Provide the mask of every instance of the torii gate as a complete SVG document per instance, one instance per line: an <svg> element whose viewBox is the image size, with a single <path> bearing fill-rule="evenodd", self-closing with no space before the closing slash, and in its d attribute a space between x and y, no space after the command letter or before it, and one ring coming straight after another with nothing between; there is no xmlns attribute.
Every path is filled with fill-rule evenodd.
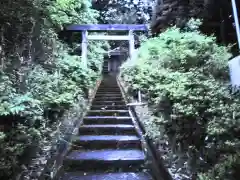
<svg viewBox="0 0 240 180"><path fill-rule="evenodd" d="M132 58L134 51L135 47L134 46L134 38L133 31L147 31L148 29L147 25L143 24L88 24L90 25L84 24L86 25L71 25L66 28L66 30L76 32L82 31L82 59L84 63L85 66L87 66L87 46L88 40L128 40L129 42L129 54L130 58ZM128 35L88 35L88 31L128 31Z"/></svg>

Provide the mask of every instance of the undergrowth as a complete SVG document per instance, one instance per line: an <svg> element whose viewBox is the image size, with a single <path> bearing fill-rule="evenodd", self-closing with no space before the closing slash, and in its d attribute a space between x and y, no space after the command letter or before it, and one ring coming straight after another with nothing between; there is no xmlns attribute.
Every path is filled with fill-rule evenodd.
<svg viewBox="0 0 240 180"><path fill-rule="evenodd" d="M121 76L130 86L129 94L133 94L139 90L144 94L143 96L148 102L153 112L154 124L159 127L158 131L148 133L153 136L159 134L160 129L163 135L167 134L170 142L172 151L184 153L188 161L187 166L192 175L192 178L196 177L200 180L237 180L240 156L239 155L239 148L240 142L238 136L240 132L240 102L239 93L232 93L229 87L229 82L228 61L231 56L229 52L229 47L221 46L216 44L215 37L202 34L198 29L201 22L198 20L190 20L187 26L183 29L172 27L168 29L157 37L149 39L142 43L136 59L131 61L127 61L121 68ZM151 131L151 128L146 128Z"/></svg>
<svg viewBox="0 0 240 180"><path fill-rule="evenodd" d="M78 24L97 23L98 12L92 9L90 0L57 0L53 1L45 0L36 1L24 0L16 0L14 1L3 1L1 4L0 17L2 24L0 31L1 42L0 49L1 56L0 69L0 150L1 157L0 168L0 179L13 179L21 171L28 168L29 161L39 153L39 150L33 150L33 147L39 147L43 141L51 142L52 133L63 116L70 109L83 103L88 96L87 91L95 86L96 81L100 76L104 50L108 44L96 41L89 43L88 66L84 67L80 56L74 54L75 47L65 41L58 38L60 31L66 26L70 24ZM81 33L78 33L71 41L80 42ZM84 111L84 107L79 106L78 111Z"/></svg>

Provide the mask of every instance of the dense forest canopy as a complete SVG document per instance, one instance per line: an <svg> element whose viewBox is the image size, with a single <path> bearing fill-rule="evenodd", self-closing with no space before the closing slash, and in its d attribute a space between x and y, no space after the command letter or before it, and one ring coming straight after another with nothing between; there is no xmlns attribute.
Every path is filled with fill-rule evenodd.
<svg viewBox="0 0 240 180"><path fill-rule="evenodd" d="M141 24L148 23L152 14L151 11L152 13L153 4L154 0L121 0L113 1L115 0L103 1L98 1L98 0L94 2L93 7L93 8L98 10L100 11L100 15L99 19L101 23L112 24Z"/></svg>
<svg viewBox="0 0 240 180"><path fill-rule="evenodd" d="M232 94L228 87L229 82L227 62L232 55L229 47L221 46L236 42L236 37L233 21L230 1L218 0L113 0L106 1L96 0L16 0L12 1L4 0L1 3L0 18L1 22L0 35L0 150L1 157L0 168L0 179L13 179L22 171L30 172L41 165L36 159L45 157L41 164L45 164L47 148L53 146L58 132L57 126L67 118L69 123L80 112L85 111L88 91L94 87L97 80L101 75L103 60L103 53L114 46L127 45L119 43L111 44L101 41L90 41L88 47L88 67L83 66L79 53L81 37L81 33L68 33L63 31L65 26L71 24L150 24L152 33L155 37L144 40L139 49L137 59L133 64L127 61L122 68L121 74L123 79L130 84L130 94L141 89L153 113L151 121L147 122L152 126L145 126L151 139L163 139L170 142L171 146L169 151L176 155L187 175L203 180L237 180L239 167L239 129L240 111L239 106L240 100L238 94ZM160 111L162 103L169 106L168 113ZM160 131L164 132L167 137L158 137ZM191 17L203 19L195 22ZM33 168L31 163L31 159L35 159ZM189 168L182 165L187 161ZM209 36L214 33L217 38Z"/></svg>
<svg viewBox="0 0 240 180"><path fill-rule="evenodd" d="M153 34L157 33L162 32L168 27L175 24L179 27L184 26L186 22L187 22L189 18L198 18L203 20L203 23L201 27L201 30L209 35L214 34L217 38L218 43L229 44L235 44L233 50L237 52L236 39L237 39L236 34L236 30L234 24L234 20L232 10L232 6L231 1L219 0L156 0L154 5L152 18L151 23L151 29ZM240 5L240 1L236 0L236 4L238 8Z"/></svg>
<svg viewBox="0 0 240 180"><path fill-rule="evenodd" d="M236 30L234 24L231 1L220 0L140 0L100 1L96 0L93 4L94 8L100 11L99 22L102 23L125 23L129 24L148 23L150 24L152 34L157 34L161 32L165 31L166 28L175 24L179 27L184 26L189 18L198 18L204 20L200 30L209 35L215 34L219 43L228 44L233 44L233 48L234 54L237 50L236 39ZM236 1L238 8L240 5L240 1Z"/></svg>

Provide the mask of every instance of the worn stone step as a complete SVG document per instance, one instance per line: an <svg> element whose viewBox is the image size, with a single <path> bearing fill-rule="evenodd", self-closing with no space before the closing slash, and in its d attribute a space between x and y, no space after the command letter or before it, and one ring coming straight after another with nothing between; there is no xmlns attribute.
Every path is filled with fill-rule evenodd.
<svg viewBox="0 0 240 180"><path fill-rule="evenodd" d="M102 81L101 84L103 87L118 87L118 83L117 83L116 79L114 80L110 80Z"/></svg>
<svg viewBox="0 0 240 180"><path fill-rule="evenodd" d="M97 101L93 100L92 105L126 105L126 104L123 100L121 101Z"/></svg>
<svg viewBox="0 0 240 180"><path fill-rule="evenodd" d="M78 146L80 146L84 147L86 149L105 149L103 148L112 149L141 149L141 143L140 138L136 136L120 135L86 135L82 136L77 136L73 138L73 141L74 145L78 145L77 146L73 146L73 149L78 149Z"/></svg>
<svg viewBox="0 0 240 180"><path fill-rule="evenodd" d="M122 97L122 94L118 93L104 93L100 92L102 93L97 93L96 92L95 97L103 97L101 96L106 97Z"/></svg>
<svg viewBox="0 0 240 180"><path fill-rule="evenodd" d="M121 94L120 88L119 90L103 89L101 89L97 91L96 94L108 94L106 93L111 94Z"/></svg>
<svg viewBox="0 0 240 180"><path fill-rule="evenodd" d="M86 116L85 118L84 116L83 123L86 124L133 124L132 119L131 117L125 116L119 116L121 117L113 116Z"/></svg>
<svg viewBox="0 0 240 180"><path fill-rule="evenodd" d="M137 134L137 133L134 126L132 125L118 124L116 124L111 125L84 125L79 127L79 134L82 135L116 135L122 135L126 134L130 135L135 134L133 135Z"/></svg>
<svg viewBox="0 0 240 180"><path fill-rule="evenodd" d="M99 87L106 88L119 88L118 85L118 83L117 82L113 82L109 83L108 81L102 81Z"/></svg>
<svg viewBox="0 0 240 180"><path fill-rule="evenodd" d="M81 166L62 166L63 171L66 172L71 172L76 171L81 172L79 171L88 172L98 173L107 172L105 173L110 172L146 172L146 168L145 164L134 164L127 166L113 166L110 164L101 165L93 164L93 166L90 165L92 164L87 164L86 162L85 166L83 163Z"/></svg>
<svg viewBox="0 0 240 180"><path fill-rule="evenodd" d="M107 91L106 90L110 91L114 90L112 91L118 90L119 92L120 88L119 89L118 85L115 85L113 86L99 86L98 88L99 92L101 90Z"/></svg>
<svg viewBox="0 0 240 180"><path fill-rule="evenodd" d="M115 99L105 99L107 100L96 98L98 99L94 99L93 102L117 102L115 103L120 102L125 102L123 98L114 100Z"/></svg>
<svg viewBox="0 0 240 180"><path fill-rule="evenodd" d="M145 161L145 155L143 151L134 149L135 150L117 150L107 149L105 150L100 150L84 151L80 151L76 150L72 151L64 158L64 162L63 163L66 168L66 166L68 167L81 166L85 168L89 167L95 167L101 169L101 166L110 166L110 165L114 167L124 167L133 165L137 165L141 166Z"/></svg>
<svg viewBox="0 0 240 180"><path fill-rule="evenodd" d="M114 92L110 91L99 91L101 92L97 91L96 94L121 94L121 91L120 90L116 92L112 91Z"/></svg>
<svg viewBox="0 0 240 180"><path fill-rule="evenodd" d="M98 94L121 94L121 91L119 90L99 90L95 93Z"/></svg>
<svg viewBox="0 0 240 180"><path fill-rule="evenodd" d="M58 180L153 180L153 178L148 173L138 172L137 173L135 172L111 173L106 173L90 174L86 174L75 172L68 172L70 173L66 173Z"/></svg>
<svg viewBox="0 0 240 180"><path fill-rule="evenodd" d="M110 85L99 84L101 85L97 88L100 89L112 89L117 90L115 89L120 90L119 86L118 88L118 84Z"/></svg>
<svg viewBox="0 0 240 180"><path fill-rule="evenodd" d="M92 105L91 110L128 110L128 107L125 105Z"/></svg>
<svg viewBox="0 0 240 180"><path fill-rule="evenodd" d="M122 96L120 97L121 96L117 97L113 97L109 96L111 97L107 96L102 96L100 97L95 97L95 100L98 101L111 101L109 100L114 101L121 101L122 100L123 101L124 100Z"/></svg>
<svg viewBox="0 0 240 180"><path fill-rule="evenodd" d="M104 97L122 97L122 95L120 94L111 94L105 93L107 94L100 93L98 94L97 95L96 93L95 98Z"/></svg>
<svg viewBox="0 0 240 180"><path fill-rule="evenodd" d="M90 110L89 112L88 110L87 116L129 116L129 111L127 110Z"/></svg>
<svg viewBox="0 0 240 180"><path fill-rule="evenodd" d="M93 98L98 99L102 99L100 100L105 99L111 99L112 100L113 98L114 101L119 99L123 99L123 96L121 95L114 96L108 95L97 95Z"/></svg>
<svg viewBox="0 0 240 180"><path fill-rule="evenodd" d="M109 79L103 79L101 82L102 85L106 85L117 84L116 78L110 78L112 79L107 78Z"/></svg>
<svg viewBox="0 0 240 180"><path fill-rule="evenodd" d="M109 87L103 86L99 86L97 92L102 92L100 91L105 92L109 92L107 91L112 92L120 92L120 88L117 86L113 87L115 86Z"/></svg>

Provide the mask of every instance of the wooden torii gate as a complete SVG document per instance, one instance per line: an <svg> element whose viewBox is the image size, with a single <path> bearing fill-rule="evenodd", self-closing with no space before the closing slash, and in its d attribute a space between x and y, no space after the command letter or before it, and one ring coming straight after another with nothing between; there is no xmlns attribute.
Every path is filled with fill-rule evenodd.
<svg viewBox="0 0 240 180"><path fill-rule="evenodd" d="M88 40L125 40L129 41L129 54L130 58L132 58L134 51L134 38L133 31L147 31L148 29L147 25L143 24L90 24L88 25L71 25L66 28L67 31L77 32L81 31L82 33L82 59L84 63L85 66L87 66L87 48ZM88 35L89 30L90 31L128 31L128 35Z"/></svg>

